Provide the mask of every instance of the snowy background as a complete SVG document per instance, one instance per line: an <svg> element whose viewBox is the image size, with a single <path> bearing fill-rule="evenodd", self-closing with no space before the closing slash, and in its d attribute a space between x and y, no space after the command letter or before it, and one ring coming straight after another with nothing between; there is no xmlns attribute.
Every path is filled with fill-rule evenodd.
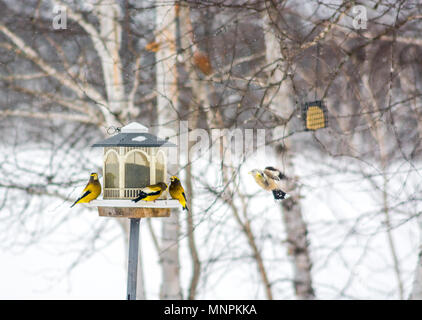
<svg viewBox="0 0 422 320"><path fill-rule="evenodd" d="M185 1L181 4L151 0L48 0L0 0L0 215L0 299L125 299L126 292L128 221L98 216L97 210L84 205L70 206L86 185L90 172L102 172L103 150L89 147L132 121L148 126L151 132L179 144L178 164L169 166L168 175L177 174L185 187L191 212L173 210L171 217L141 220L139 299L422 299L421 210L422 67L421 8L419 1L364 1L360 17L350 1L261 1ZM260 189L247 172L268 166L277 167L289 177L291 199L275 203L271 193ZM304 102L322 99L327 107L328 127L315 131L305 131ZM230 159L221 156L239 147L228 143L234 130L241 132L243 149L258 145L258 129L265 133L265 150L256 147L253 154L237 154ZM187 122L190 138L189 144L176 133ZM246 129L253 129L253 136L246 139Z"/></svg>

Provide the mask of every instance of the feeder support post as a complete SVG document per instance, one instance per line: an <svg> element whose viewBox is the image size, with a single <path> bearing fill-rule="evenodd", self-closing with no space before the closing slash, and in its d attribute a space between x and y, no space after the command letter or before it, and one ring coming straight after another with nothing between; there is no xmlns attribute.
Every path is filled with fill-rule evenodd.
<svg viewBox="0 0 422 320"><path fill-rule="evenodd" d="M139 242L139 238L140 218L131 218L130 221L129 249L128 260L128 265L127 288L127 300L136 300L137 273L138 255Z"/></svg>

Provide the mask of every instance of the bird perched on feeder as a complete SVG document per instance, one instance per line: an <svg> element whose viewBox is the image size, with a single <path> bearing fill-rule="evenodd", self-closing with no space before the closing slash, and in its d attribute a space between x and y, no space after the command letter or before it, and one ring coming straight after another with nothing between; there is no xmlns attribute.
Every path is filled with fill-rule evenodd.
<svg viewBox="0 0 422 320"><path fill-rule="evenodd" d="M182 206L184 210L185 210L189 211L186 203L187 202L184 190L179 179L175 176L172 176L170 179L171 183L169 188L169 192L172 198L178 200Z"/></svg>
<svg viewBox="0 0 422 320"><path fill-rule="evenodd" d="M137 202L141 200L146 201L154 201L160 197L163 192L167 189L167 184L163 183L164 182L159 182L159 183L142 188L136 198L131 201L136 202Z"/></svg>
<svg viewBox="0 0 422 320"><path fill-rule="evenodd" d="M97 198L101 193L101 185L98 179L98 174L96 173L91 173L89 182L88 183L82 192L83 193L81 197L80 197L73 203L71 207L78 203L88 203L93 200Z"/></svg>
<svg viewBox="0 0 422 320"><path fill-rule="evenodd" d="M282 200L286 198L287 194L281 189L286 187L283 186L283 180L287 180L287 177L277 169L271 167L267 167L263 170L255 169L249 172L254 178L258 185L264 189L272 192L274 196L274 199L278 200Z"/></svg>

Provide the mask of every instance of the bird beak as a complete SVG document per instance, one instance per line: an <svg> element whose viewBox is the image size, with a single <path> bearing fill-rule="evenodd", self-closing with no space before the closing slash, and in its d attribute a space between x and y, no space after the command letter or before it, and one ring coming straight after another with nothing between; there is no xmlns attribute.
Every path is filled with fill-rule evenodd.
<svg viewBox="0 0 422 320"><path fill-rule="evenodd" d="M253 173L254 172L250 171L247 173L252 175Z"/></svg>

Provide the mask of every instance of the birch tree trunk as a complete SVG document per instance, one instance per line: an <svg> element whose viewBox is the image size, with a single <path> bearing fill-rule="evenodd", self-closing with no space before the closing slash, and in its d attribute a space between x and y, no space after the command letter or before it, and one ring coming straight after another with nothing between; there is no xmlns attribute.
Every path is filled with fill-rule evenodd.
<svg viewBox="0 0 422 320"><path fill-rule="evenodd" d="M121 46L122 28L120 23L121 13L120 5L114 0L101 0L95 7L94 13L96 14L99 20L99 39L93 38L92 40L100 57L108 103L110 113L117 114L125 114L125 111L128 107L127 99L125 95L122 72L122 67L119 52ZM145 300L145 291L142 258L142 252L141 247L139 247L137 275L137 291L136 300ZM124 223L123 230L125 230L125 239L128 240L129 233L128 220L120 223ZM114 125L115 121L108 123L109 126ZM126 119L119 119L124 122Z"/></svg>
<svg viewBox="0 0 422 320"><path fill-rule="evenodd" d="M417 264L414 275L414 279L411 293L409 299L412 300L422 300L422 215L419 215L417 219L418 219L419 233L419 247ZM422 138L422 113L418 107L419 105L415 99L413 106L413 110L417 118L419 137Z"/></svg>
<svg viewBox="0 0 422 320"><path fill-rule="evenodd" d="M121 47L122 29L120 19L122 14L120 5L114 0L102 0L95 4L93 12L99 21L99 31L81 15L61 0L53 0L53 3L66 6L66 11L70 18L77 22L87 33L90 37L97 54L101 62L102 72L104 78L105 90L107 96L105 100L98 94L91 89L89 90L80 84L76 86L95 100L100 107L104 116L106 126L117 126L121 123L126 124L127 119L115 115L120 115L127 114L128 100L125 94L122 71L122 66L119 52ZM141 249L138 256L137 285L137 299L141 300L145 299L145 291L144 278L142 264L142 253ZM118 221L118 223L122 228L125 237L126 253L128 252L129 226L129 220Z"/></svg>
<svg viewBox="0 0 422 320"><path fill-rule="evenodd" d="M418 222L420 233L419 247L418 258L417 264L415 272L413 284L412 291L409 298L411 300L422 300L422 215L418 215Z"/></svg>
<svg viewBox="0 0 422 320"><path fill-rule="evenodd" d="M75 11L68 5L64 2L60 0L53 0L53 4L65 6L67 15L81 26L86 31L90 38L101 62L102 70L107 98L105 99L97 92L91 88L86 88L87 84L72 84L78 89L95 101L102 111L107 126L116 126L121 123L116 115L122 114L127 107L127 101L124 88L121 61L119 52L121 45L122 28L120 23L121 13L121 9L116 0L102 0L95 4L93 14L98 18L99 24L99 30L79 13Z"/></svg>
<svg viewBox="0 0 422 320"><path fill-rule="evenodd" d="M189 209L186 213L186 221L189 251L191 258L191 268L192 268L189 286L187 293L186 299L193 300L196 298L201 272L201 262L195 239L195 229L194 214L195 210L192 204L192 199L194 195L193 186L193 163L190 162L189 157L190 152L193 141L185 141L187 149L185 154L180 154L180 166L185 168L185 189L187 196L187 204ZM194 72L192 65L190 61L193 55L193 51L196 47L192 40L193 34L192 25L190 17L190 10L189 6L181 6L178 12L177 34L178 38L177 45L177 49L180 53L183 61L181 66L189 76L190 83L182 83L183 79L179 79L179 87L182 91L185 87L190 87L192 94L192 101L207 101L205 96L204 84L196 79L192 80L192 76ZM189 131L197 128L199 112L191 102L188 106L180 106L180 113L183 120L188 119L187 126L182 126L179 132L188 135Z"/></svg>
<svg viewBox="0 0 422 320"><path fill-rule="evenodd" d="M388 129L380 119L381 115L383 115L382 109L376 99L372 88L370 84L368 75L366 72L362 77L363 86L366 90L367 99L362 99L361 103L365 108L363 113L371 133L374 139L377 143L379 154L380 168L383 181L382 187L377 186L374 182L372 182L375 188L380 189L382 198L382 209L385 218L384 222L386 227L386 234L393 262L395 275L397 280L398 290L400 300L404 300L404 286L401 274L400 259L399 261L398 253L392 232L391 213L388 188L389 188L388 182L389 180L387 175L388 169L388 165L392 159L389 159L388 148ZM383 121L387 122L385 115ZM376 114L376 116L372 116L371 114ZM367 70L371 70L368 66ZM364 102L369 100L369 103Z"/></svg>
<svg viewBox="0 0 422 320"><path fill-rule="evenodd" d="M127 103L123 84L122 67L119 52L121 46L122 28L119 20L121 16L121 9L119 4L114 0L102 0L96 7L97 14L100 24L100 38L104 45L104 49L100 56L102 65L107 96L109 102L110 110L113 113L121 112L127 108Z"/></svg>
<svg viewBox="0 0 422 320"><path fill-rule="evenodd" d="M178 99L176 53L176 44L175 40L176 32L176 8L174 2L164 4L157 2L156 15L156 42L160 45L160 49L156 52L156 75L157 97L157 124L160 125L164 121L168 121L173 124L173 129L177 130L177 110ZM162 279L160 294L160 299L167 300L182 299L182 294L180 280L179 245L178 241L180 225L177 210L173 210L170 217L163 219L162 228L161 257ZM169 172L174 172L177 168L177 164L169 165ZM160 135L158 126L155 132Z"/></svg>
<svg viewBox="0 0 422 320"><path fill-rule="evenodd" d="M288 253L292 260L292 264L294 272L294 288L297 299L314 299L315 295L312 283L312 276L311 272L312 264L309 249L309 242L307 238L307 227L302 214L302 210L300 204L300 191L296 182L295 169L292 160L293 156L289 138L282 138L288 134L288 123L275 129L273 139L282 139L284 144L284 149L282 155L283 165L280 169L285 172L289 180L288 191L291 197L282 201L281 206L283 219L286 229ZM289 90L286 78L288 65L282 64L283 56L280 44L280 40L275 36L276 29L272 19L275 18L270 15L272 9L269 8L264 17L264 29L266 48L266 53L267 63L271 65L267 84L269 89L266 97L265 102L272 111L283 119L289 119L294 110L292 100L289 95Z"/></svg>

